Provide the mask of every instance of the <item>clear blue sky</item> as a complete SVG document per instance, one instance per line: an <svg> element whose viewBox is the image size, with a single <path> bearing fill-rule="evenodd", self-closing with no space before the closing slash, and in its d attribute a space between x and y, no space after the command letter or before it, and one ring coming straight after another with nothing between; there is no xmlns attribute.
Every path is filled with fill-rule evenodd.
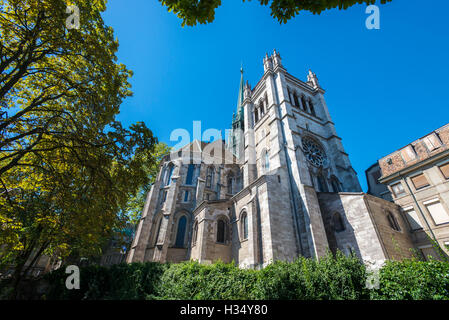
<svg viewBox="0 0 449 320"><path fill-rule="evenodd" d="M171 145L176 143L169 141L171 130L183 127L192 133L192 120L202 120L202 129L215 128L221 130L228 128L236 106L241 62L244 66L246 79L254 86L263 74L262 60L265 52L271 53L274 48L280 53L287 71L304 81L309 67L317 74L321 85L326 91L325 97L337 131L366 192L365 170L378 159L449 122L449 102L447 93L449 88L449 24L448 19L449 1L442 1L396 0L380 7L380 30L366 30L365 25L365 5L356 5L347 10L331 10L318 15L303 13L282 26L270 16L269 8L260 6L257 1L244 2L237 0L225 1L216 11L215 21L211 24L182 28L180 20L155 0L109 0L104 17L106 23L113 27L120 44L118 59L135 73L131 81L134 95L123 103L119 119L126 125L143 120L159 139Z"/></svg>

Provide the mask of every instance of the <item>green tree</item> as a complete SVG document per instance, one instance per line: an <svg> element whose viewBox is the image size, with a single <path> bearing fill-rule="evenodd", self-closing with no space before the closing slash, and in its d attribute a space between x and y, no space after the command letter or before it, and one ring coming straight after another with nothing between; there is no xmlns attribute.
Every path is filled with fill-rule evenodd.
<svg viewBox="0 0 449 320"><path fill-rule="evenodd" d="M285 23L290 19L294 17L301 11L308 11L319 15L322 11L335 8L342 9L346 9L358 3L367 5L376 3L376 0L258 0L260 4L265 6L269 5L271 10L271 16L276 19L281 23ZM213 22L215 17L215 9L221 5L221 0L159 0L163 5L167 7L168 11L173 13L183 20L182 25L194 26L198 23L203 24ZM392 0L381 0L380 3L384 4Z"/></svg>
<svg viewBox="0 0 449 320"><path fill-rule="evenodd" d="M106 9L106 0L76 0L80 13L80 29L66 30L66 0L0 0L0 213L0 263L15 265L14 284L16 290L22 277L42 254L65 256L72 252L87 255L99 252L102 242L110 236L113 230L122 228L127 219L124 213L130 198L149 183L147 162L153 163L152 154L157 140L145 124L140 122L125 128L116 119L122 100L131 95L128 79L132 74L124 65L117 63L116 52L118 48L112 29L104 24L100 14Z"/></svg>
<svg viewBox="0 0 449 320"><path fill-rule="evenodd" d="M164 155L166 155L173 149L163 142L159 142L155 147L153 152L150 158L146 159L145 164L145 169L148 179L148 183L144 185L139 189L138 193L129 200L126 210L131 223L136 226L140 218L146 200L146 196L155 180L159 172L159 166L162 160Z"/></svg>

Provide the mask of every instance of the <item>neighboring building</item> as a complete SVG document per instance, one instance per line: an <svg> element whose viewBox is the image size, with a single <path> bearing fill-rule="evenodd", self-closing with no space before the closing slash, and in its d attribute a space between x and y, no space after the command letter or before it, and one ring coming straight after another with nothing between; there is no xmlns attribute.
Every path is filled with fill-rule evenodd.
<svg viewBox="0 0 449 320"><path fill-rule="evenodd" d="M396 151L384 157L378 161L382 173L379 182L388 186L388 190L392 193L394 202L401 207L408 221L412 239L415 245L425 256L430 255L436 256L431 243L430 239L437 241L440 247L448 252L445 246L449 244L449 124L440 128Z"/></svg>
<svg viewBox="0 0 449 320"><path fill-rule="evenodd" d="M384 199L388 201L393 201L393 199L390 191L386 185L379 182L379 179L382 175L382 173L378 162L377 162L371 166L365 171L367 183L368 185L368 189L367 193L374 196Z"/></svg>
<svg viewBox="0 0 449 320"><path fill-rule="evenodd" d="M234 260L240 267L262 267L275 260L292 260L299 256L319 257L337 249L347 253L353 252L365 262L381 263L388 259L399 259L412 256L413 243L397 204L362 193L357 176L337 134L316 75L309 70L306 83L289 74L283 66L279 54L275 51L272 56L264 58L264 74L253 89L241 79L237 109L232 122L232 132L225 150L223 142L218 140L209 144L195 141L163 160L157 180L148 195L127 262L144 261L176 262L193 259L205 263L221 260L227 262ZM206 164L211 156L216 160L213 165Z"/></svg>
<svg viewBox="0 0 449 320"><path fill-rule="evenodd" d="M135 225L127 223L125 228L121 231L120 231L108 241L108 243L104 249L103 248L104 253L100 259L100 265L109 266L114 264L118 264L126 261L126 256L129 249L133 240L134 235Z"/></svg>

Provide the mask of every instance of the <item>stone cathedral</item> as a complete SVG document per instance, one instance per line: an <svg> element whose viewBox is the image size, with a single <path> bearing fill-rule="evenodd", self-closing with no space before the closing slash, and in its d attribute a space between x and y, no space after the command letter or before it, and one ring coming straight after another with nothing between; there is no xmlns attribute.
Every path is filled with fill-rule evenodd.
<svg viewBox="0 0 449 320"><path fill-rule="evenodd" d="M411 256L412 241L408 232L407 223L396 204L361 192L360 184L332 120L317 76L310 69L305 82L288 73L281 60L280 54L275 51L271 56L266 55L263 60L264 75L253 88L241 76L236 113L232 116L232 126L226 145L221 139L208 143L196 140L165 157L161 164L159 174L148 195L132 246L127 257L128 263L145 261L176 262L188 260L210 263L219 260L226 262L233 261L241 267L260 268L275 260L292 260L300 256L317 258L338 249L347 254L353 253L366 263L382 263L388 259L400 259Z"/></svg>

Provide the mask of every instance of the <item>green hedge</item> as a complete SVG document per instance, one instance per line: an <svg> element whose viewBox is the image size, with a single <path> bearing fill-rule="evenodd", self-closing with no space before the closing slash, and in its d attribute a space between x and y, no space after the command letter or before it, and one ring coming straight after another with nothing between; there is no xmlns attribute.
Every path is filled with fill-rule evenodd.
<svg viewBox="0 0 449 320"><path fill-rule="evenodd" d="M339 252L336 256L329 255L319 260L299 258L293 262L274 262L262 270L240 269L233 264L226 264L219 262L209 265L203 265L196 262L187 262L176 264L140 263L113 265L109 268L94 266L80 268L81 281L79 290L68 290L64 287L67 276L62 268L45 276L46 287L44 299L118 299L122 300L141 299L302 299L440 299L449 299L449 263L436 261L425 262L410 260L399 262L388 262L380 271L380 289L368 290L365 285L367 276L366 267L355 257L346 257Z"/></svg>

